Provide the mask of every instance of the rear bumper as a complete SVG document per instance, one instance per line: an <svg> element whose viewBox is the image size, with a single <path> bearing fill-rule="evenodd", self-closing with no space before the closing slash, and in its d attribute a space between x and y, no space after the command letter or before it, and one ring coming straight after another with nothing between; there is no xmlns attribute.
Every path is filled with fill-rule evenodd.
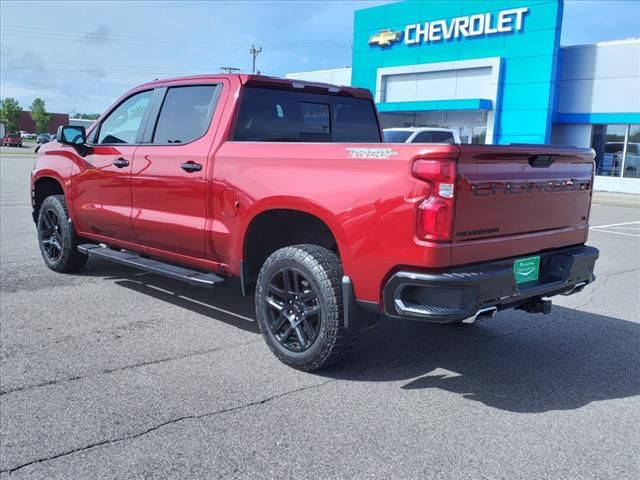
<svg viewBox="0 0 640 480"><path fill-rule="evenodd" d="M390 316L440 323L453 323L473 318L480 312L501 310L521 306L531 299L557 295L575 293L594 280L594 266L599 254L598 249L588 246L577 246L540 253L540 269L538 281L517 285L513 272L514 258L507 259L446 270L424 271L399 271L388 280L383 291L383 306L386 314Z"/></svg>

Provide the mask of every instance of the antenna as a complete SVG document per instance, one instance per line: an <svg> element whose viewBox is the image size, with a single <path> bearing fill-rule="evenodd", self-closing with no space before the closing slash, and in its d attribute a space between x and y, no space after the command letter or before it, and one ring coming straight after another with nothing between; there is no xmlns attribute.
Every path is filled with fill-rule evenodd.
<svg viewBox="0 0 640 480"><path fill-rule="evenodd" d="M237 73L241 72L241 70L240 68L232 67L220 67L220 70L225 73L231 74L233 73Z"/></svg>

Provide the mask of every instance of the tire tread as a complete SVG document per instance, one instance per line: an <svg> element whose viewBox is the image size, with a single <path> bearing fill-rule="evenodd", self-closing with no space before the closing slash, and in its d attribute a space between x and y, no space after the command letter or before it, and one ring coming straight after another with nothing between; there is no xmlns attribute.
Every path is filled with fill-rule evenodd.
<svg viewBox="0 0 640 480"><path fill-rule="evenodd" d="M39 218L44 209L49 204L64 215L59 216L65 237L69 244L69 248L64 252L60 262L52 263L43 255L46 265L52 270L61 273L68 273L79 270L86 264L88 257L77 250L78 240L74 227L71 223L64 195L52 195L44 199L40 207ZM37 219L39 224L40 218Z"/></svg>
<svg viewBox="0 0 640 480"><path fill-rule="evenodd" d="M311 270L322 291L318 292L325 297L330 309L326 314L327 321L325 340L320 351L309 360L302 362L291 359L284 355L274 347L263 333L270 349L282 362L292 367L306 371L311 371L320 369L341 361L355 343L356 335L348 333L344 327L343 310L342 279L343 271L339 257L333 252L320 246L312 244L301 244L285 247L276 251L266 260L261 270L258 280L258 288L256 295L257 314L260 315L258 305L263 273L271 264L284 260L295 260L303 264Z"/></svg>

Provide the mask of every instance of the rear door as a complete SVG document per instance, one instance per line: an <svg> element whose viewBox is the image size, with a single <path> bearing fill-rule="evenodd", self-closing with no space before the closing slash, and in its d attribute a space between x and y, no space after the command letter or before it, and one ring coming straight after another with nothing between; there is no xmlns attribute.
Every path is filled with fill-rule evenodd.
<svg viewBox="0 0 640 480"><path fill-rule="evenodd" d="M486 239L544 232L575 230L586 232L590 207L593 166L593 151L589 149L567 149L538 146L490 146L462 145L457 167L458 173L454 227L454 238L458 243L476 239Z"/></svg>
<svg viewBox="0 0 640 480"><path fill-rule="evenodd" d="M131 221L135 232L141 243L147 246L179 254L200 258L205 257L205 230L207 214L207 175L210 150L215 129L212 125L217 103L222 86L219 82L183 85L170 85L159 90L159 98L150 117L143 144L136 150L131 176L133 209Z"/></svg>
<svg viewBox="0 0 640 480"><path fill-rule="evenodd" d="M72 198L76 223L80 231L132 242L136 241L131 225L130 218L132 209L130 174L135 151L142 136L142 131L150 109L153 90L145 90L131 95L114 108L92 131L88 140L92 148L83 159L83 167L78 175L74 176L72 186L74 193Z"/></svg>

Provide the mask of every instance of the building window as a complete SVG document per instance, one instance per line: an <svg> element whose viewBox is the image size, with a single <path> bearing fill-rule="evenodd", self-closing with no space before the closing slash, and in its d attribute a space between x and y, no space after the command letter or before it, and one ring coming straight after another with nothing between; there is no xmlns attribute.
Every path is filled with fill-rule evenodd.
<svg viewBox="0 0 640 480"><path fill-rule="evenodd" d="M386 112L379 114L383 128L429 127L442 128L447 128L455 130L459 133L462 143L477 143L484 144L486 136L487 114L485 110L463 110L459 111L419 111L397 112Z"/></svg>
<svg viewBox="0 0 640 480"><path fill-rule="evenodd" d="M596 153L596 175L609 176L620 176L627 126L625 125L593 125L591 145Z"/></svg>
<svg viewBox="0 0 640 480"><path fill-rule="evenodd" d="M596 175L632 178L640 178L640 125L594 125L592 130L591 147L596 151Z"/></svg>
<svg viewBox="0 0 640 480"><path fill-rule="evenodd" d="M624 164L623 176L630 178L640 178L640 124L629 125L626 153Z"/></svg>

